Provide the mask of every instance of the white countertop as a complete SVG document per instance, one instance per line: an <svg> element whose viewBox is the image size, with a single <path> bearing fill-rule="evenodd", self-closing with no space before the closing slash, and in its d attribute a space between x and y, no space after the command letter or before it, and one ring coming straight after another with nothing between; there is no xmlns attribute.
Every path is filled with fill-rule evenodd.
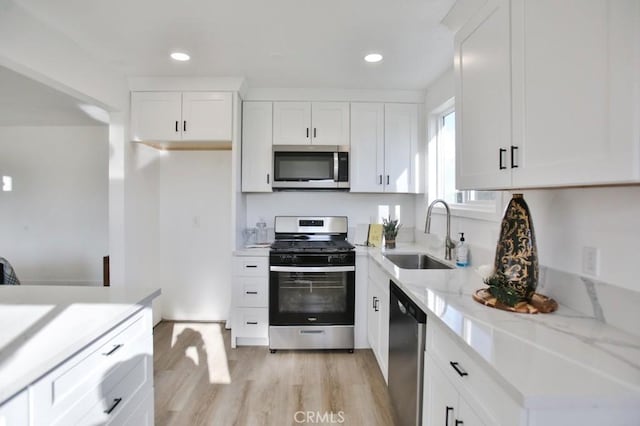
<svg viewBox="0 0 640 426"><path fill-rule="evenodd" d="M5 285L0 287L0 366L0 403L25 388L40 377L113 327L139 310L160 294L160 289L103 287L57 286L13 286Z"/></svg>
<svg viewBox="0 0 640 426"><path fill-rule="evenodd" d="M485 370L513 396L515 401L527 408L580 407L640 407L640 338L580 314L561 305L555 313L533 315L512 313L487 307L474 301L471 295L477 289L486 287L478 273L470 267L450 270L413 270L401 269L385 258L379 249L368 249L370 260L377 262L390 276L428 315L428 321L436 320L445 325L453 337L467 346L470 354L477 362L486 366ZM407 244L389 252L428 252L425 248Z"/></svg>

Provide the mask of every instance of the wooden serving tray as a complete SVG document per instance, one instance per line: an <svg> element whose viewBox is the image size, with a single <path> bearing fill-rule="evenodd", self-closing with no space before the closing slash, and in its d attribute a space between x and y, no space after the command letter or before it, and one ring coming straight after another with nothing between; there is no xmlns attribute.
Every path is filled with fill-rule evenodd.
<svg viewBox="0 0 640 426"><path fill-rule="evenodd" d="M476 290L472 295L474 300L486 306L502 310L519 313L533 314L542 313L551 313L558 309L558 303L553 299L538 293L535 293L529 302L521 302L512 307L499 302L486 288Z"/></svg>

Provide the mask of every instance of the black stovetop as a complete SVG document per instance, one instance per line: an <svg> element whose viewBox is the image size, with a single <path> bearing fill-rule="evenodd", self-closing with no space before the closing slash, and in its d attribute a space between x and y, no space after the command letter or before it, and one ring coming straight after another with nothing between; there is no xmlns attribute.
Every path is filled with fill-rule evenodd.
<svg viewBox="0 0 640 426"><path fill-rule="evenodd" d="M302 252L340 252L351 251L355 248L352 244L345 240L325 240L321 241L307 240L288 240L276 240L271 246L271 251Z"/></svg>

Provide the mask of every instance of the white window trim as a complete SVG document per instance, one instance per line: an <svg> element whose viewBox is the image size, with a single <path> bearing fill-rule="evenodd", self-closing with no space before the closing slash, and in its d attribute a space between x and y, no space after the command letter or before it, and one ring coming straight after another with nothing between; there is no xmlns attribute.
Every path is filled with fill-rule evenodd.
<svg viewBox="0 0 640 426"><path fill-rule="evenodd" d="M504 191L495 191L496 197L495 202L485 201L472 201L465 203L448 203L450 210L451 216L494 222L500 222L505 204L505 198ZM455 102L453 97L430 112L428 119L427 157L428 175L427 187L428 199L429 204L437 198L437 185L439 170L432 171L432 161L428 155L433 151L437 154L436 148L432 149L432 142L434 147L437 147L438 128L439 122L443 115L455 110ZM445 209L440 203L434 207L432 213L442 215L447 214ZM432 182L434 176L436 181Z"/></svg>

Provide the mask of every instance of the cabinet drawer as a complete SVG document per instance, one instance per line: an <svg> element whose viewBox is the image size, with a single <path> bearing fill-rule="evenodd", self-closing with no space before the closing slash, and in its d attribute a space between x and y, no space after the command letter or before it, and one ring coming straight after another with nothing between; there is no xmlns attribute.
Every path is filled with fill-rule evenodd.
<svg viewBox="0 0 640 426"><path fill-rule="evenodd" d="M103 381L100 386L83 398L82 405L90 408L84 415L79 423L89 425L107 424L120 425L129 417L152 389L153 360L151 355L138 355L117 365ZM75 418L66 417L62 424L75 424ZM97 401L93 401L97 395Z"/></svg>
<svg viewBox="0 0 640 426"><path fill-rule="evenodd" d="M70 424L66 419L67 415L75 416L91 407L90 402L100 401L99 389L96 396L96 389L101 387L104 380L113 373L118 365L127 360L144 355L152 356L153 349L152 345L150 309L145 308L140 311L55 369L32 386L31 391L34 425ZM92 395L96 397L95 401L84 399Z"/></svg>
<svg viewBox="0 0 640 426"><path fill-rule="evenodd" d="M268 307L268 280L264 277L235 277L233 282L234 300L237 307Z"/></svg>
<svg viewBox="0 0 640 426"><path fill-rule="evenodd" d="M233 274L236 276L257 276L268 277L268 258L264 257L237 257L233 259Z"/></svg>
<svg viewBox="0 0 640 426"><path fill-rule="evenodd" d="M521 411L517 404L502 387L485 372L484 368L467 353L472 348L464 348L462 344L455 341L454 336L450 336L448 332L438 325L432 323L427 328L427 350L439 364L448 379L456 388L473 409L480 417L485 424L516 424Z"/></svg>
<svg viewBox="0 0 640 426"><path fill-rule="evenodd" d="M268 308L237 308L235 312L236 321L234 326L237 328L237 337L252 338L268 338L268 327L269 321L268 312Z"/></svg>

